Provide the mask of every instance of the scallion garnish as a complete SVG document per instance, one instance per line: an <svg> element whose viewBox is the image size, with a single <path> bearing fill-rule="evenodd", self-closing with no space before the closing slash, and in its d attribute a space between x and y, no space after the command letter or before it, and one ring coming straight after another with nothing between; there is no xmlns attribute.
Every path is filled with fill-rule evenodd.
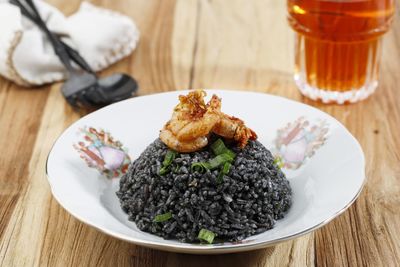
<svg viewBox="0 0 400 267"><path fill-rule="evenodd" d="M211 146L211 148L215 155L227 154L231 156L233 158L235 157L235 153L227 148L224 143L221 139L216 140Z"/></svg>
<svg viewBox="0 0 400 267"><path fill-rule="evenodd" d="M192 164L191 166L192 170L200 172L204 172L207 169L213 170L221 166L227 162L231 162L233 161L233 157L231 155L227 154L221 154L206 162L197 162Z"/></svg>
<svg viewBox="0 0 400 267"><path fill-rule="evenodd" d="M275 157L275 158L273 162L280 170L284 165L283 159L279 156Z"/></svg>
<svg viewBox="0 0 400 267"><path fill-rule="evenodd" d="M153 221L154 222L163 222L169 220L171 217L172 219L172 214L171 212L167 212L167 213L156 215Z"/></svg>
<svg viewBox="0 0 400 267"><path fill-rule="evenodd" d="M175 159L177 152L176 152L172 150L168 150L165 156L163 163L162 162L163 167L160 169L159 174L162 175L166 174L170 169L170 166L174 159Z"/></svg>
<svg viewBox="0 0 400 267"><path fill-rule="evenodd" d="M234 158L229 154L225 153L223 154L221 154L215 157L208 162L209 166L209 169L215 169L222 165L226 162L232 162Z"/></svg>
<svg viewBox="0 0 400 267"><path fill-rule="evenodd" d="M224 174L228 174L231 166L231 163L230 162L226 162L223 167L222 171Z"/></svg>
<svg viewBox="0 0 400 267"><path fill-rule="evenodd" d="M236 154L232 151L228 149L227 150L224 154L225 154L229 155L233 160L235 158Z"/></svg>
<svg viewBox="0 0 400 267"><path fill-rule="evenodd" d="M229 173L230 167L231 167L231 163L229 162L225 162L217 178L217 182L220 183L224 182L223 181L223 176Z"/></svg>
<svg viewBox="0 0 400 267"><path fill-rule="evenodd" d="M220 183L223 181L223 176L229 173L229 170L234 159L236 155L233 151L230 150L226 147L221 139L216 140L211 146L212 150L216 156L207 162L197 162L192 164L191 167L192 171L204 172L208 169L213 170L218 168L222 165L222 168L217 178L217 182Z"/></svg>
<svg viewBox="0 0 400 267"><path fill-rule="evenodd" d="M196 163L192 163L191 168L193 171L204 172L205 172L206 169L209 169L209 164L206 162L194 162Z"/></svg>
<svg viewBox="0 0 400 267"><path fill-rule="evenodd" d="M163 162L163 166L169 166L175 158L176 154L177 154L176 152L172 150L168 150L166 154Z"/></svg>
<svg viewBox="0 0 400 267"><path fill-rule="evenodd" d="M210 244L212 243L216 235L213 232L206 229L201 229L198 235L198 238L201 240L205 241Z"/></svg>
<svg viewBox="0 0 400 267"><path fill-rule="evenodd" d="M219 139L215 141L211 146L211 148L214 153L214 154L218 155L224 153L227 148L226 147L221 139Z"/></svg>
<svg viewBox="0 0 400 267"><path fill-rule="evenodd" d="M159 175L164 175L169 171L170 167L169 166L165 166L161 168L159 172Z"/></svg>

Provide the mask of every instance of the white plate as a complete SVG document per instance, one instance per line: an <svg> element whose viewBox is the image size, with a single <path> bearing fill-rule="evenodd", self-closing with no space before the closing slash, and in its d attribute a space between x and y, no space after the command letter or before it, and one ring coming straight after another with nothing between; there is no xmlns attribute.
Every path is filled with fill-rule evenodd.
<svg viewBox="0 0 400 267"><path fill-rule="evenodd" d="M243 119L249 127L255 130L264 145L282 158L285 164L284 170L293 190L293 204L287 215L276 223L274 228L261 234L249 237L242 242L205 245L182 243L177 241L164 239L138 230L133 222L127 221L127 216L120 208L118 199L115 194L118 189L119 178L109 179L102 175L94 168L89 168L73 146L78 144L81 149L90 148L83 140L82 129L88 126L108 132L117 140L121 141L133 161L157 137L160 129L169 118L173 107L178 103L177 96L186 92L180 91L133 98L101 109L82 118L69 127L57 140L49 154L46 169L53 196L68 212L81 221L117 238L140 245L157 249L177 252L205 254L227 253L257 249L295 238L321 227L336 217L352 204L359 194L365 181L365 159L361 148L356 140L343 125L327 114L309 106L280 97L257 93L233 91L208 90L208 98L213 92L222 98L222 111ZM287 145L281 145L283 139Z"/></svg>

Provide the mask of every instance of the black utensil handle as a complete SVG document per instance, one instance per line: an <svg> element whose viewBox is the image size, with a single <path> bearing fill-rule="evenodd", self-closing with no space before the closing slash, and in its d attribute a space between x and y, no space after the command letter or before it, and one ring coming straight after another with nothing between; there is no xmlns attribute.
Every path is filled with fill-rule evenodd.
<svg viewBox="0 0 400 267"><path fill-rule="evenodd" d="M84 58L80 55L78 51L77 51L71 47L66 43L64 41L60 40L60 41L64 46L70 58L83 69L93 74L95 74L95 72L93 70Z"/></svg>
<svg viewBox="0 0 400 267"><path fill-rule="evenodd" d="M63 45L67 51L69 58L73 60L78 66L87 71L93 74L96 74L93 70L83 57L79 54L79 52L74 49L67 44L58 37L58 36L54 34L56 38L58 38ZM15 5L19 7L21 11L22 14L29 19L37 26L43 31L43 27L34 15L29 12L25 7L25 6L14 0L10 0L10 3Z"/></svg>
<svg viewBox="0 0 400 267"><path fill-rule="evenodd" d="M56 54L67 69L71 72L75 72L75 70L72 66L67 52L65 48L62 44L60 40L51 32L50 31L45 23L42 19L32 0L25 0L25 1L36 15L37 21L41 26L41 27L48 37L53 46L54 50ZM23 5L18 1L20 0L15 0L13 1L20 3L18 4Z"/></svg>

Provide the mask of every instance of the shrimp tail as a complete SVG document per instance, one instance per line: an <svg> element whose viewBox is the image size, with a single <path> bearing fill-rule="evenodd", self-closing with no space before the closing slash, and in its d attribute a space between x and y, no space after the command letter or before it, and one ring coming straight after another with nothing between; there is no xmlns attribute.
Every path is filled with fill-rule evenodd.
<svg viewBox="0 0 400 267"><path fill-rule="evenodd" d="M245 123L240 119L233 116L230 116L222 113L222 116L220 121L213 130L213 132L223 137L227 138L232 139L238 142L240 148L244 148L247 144L248 140L254 140L258 138L255 132L249 128L245 126Z"/></svg>

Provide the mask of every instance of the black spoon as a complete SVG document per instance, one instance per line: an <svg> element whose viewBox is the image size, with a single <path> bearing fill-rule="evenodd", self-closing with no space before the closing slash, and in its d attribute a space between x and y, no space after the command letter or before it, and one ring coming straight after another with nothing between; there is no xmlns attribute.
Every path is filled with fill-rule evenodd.
<svg viewBox="0 0 400 267"><path fill-rule="evenodd" d="M36 8L32 0L25 0L34 14L28 11L27 7L18 0L11 0L12 3L20 7L22 14L26 16L30 19L46 33L57 55L62 63L66 68L68 72L68 79L62 87L62 92L67 101L74 106L98 107L106 105L131 97L136 92L138 87L136 81L128 75L119 73L103 78L99 79L84 59L80 56L78 52L70 47L59 39L56 35L49 31ZM74 68L70 61L71 59L81 67L81 71Z"/></svg>

